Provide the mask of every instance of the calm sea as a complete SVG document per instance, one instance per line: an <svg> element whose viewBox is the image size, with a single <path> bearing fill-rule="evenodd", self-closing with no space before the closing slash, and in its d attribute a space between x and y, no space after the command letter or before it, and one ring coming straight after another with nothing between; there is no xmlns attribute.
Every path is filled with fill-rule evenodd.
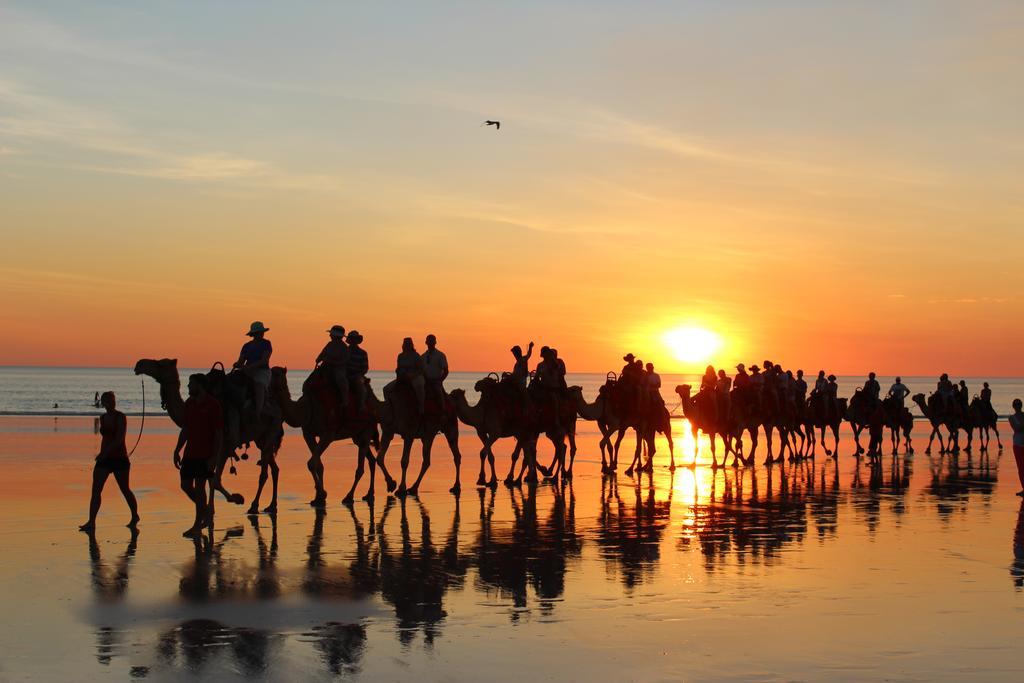
<svg viewBox="0 0 1024 683"><path fill-rule="evenodd" d="M140 414L143 407L143 384L146 396L146 410L150 413L159 410L159 396L157 384L149 378L136 377L130 368L20 367L0 365L0 414L31 415L92 415L99 411L94 406L95 393L111 390L116 393L120 409L128 414ZM998 412L1005 415L1010 412L1010 402L1017 397L1024 397L1024 378L965 378L973 395L981 389L983 381L989 381L993 392L993 402ZM667 405L678 413L679 398L674 392L675 386L684 383L699 384L699 375L675 374L662 374L663 385L662 392ZM567 378L568 384L582 386L586 397L592 401L605 378L603 373L570 373ZM446 389L464 388L471 403L476 395L473 386L486 372L454 372L446 382ZM913 392L934 390L936 379L932 377L905 377L904 382ZM839 377L840 396L848 396L865 381L863 377ZM302 382L309 370L294 370L289 371L289 382L294 396L300 394ZM377 393L394 375L389 372L375 371L368 374ZM884 392L893 381L892 377L878 376ZM181 369L182 377L201 370Z"/></svg>

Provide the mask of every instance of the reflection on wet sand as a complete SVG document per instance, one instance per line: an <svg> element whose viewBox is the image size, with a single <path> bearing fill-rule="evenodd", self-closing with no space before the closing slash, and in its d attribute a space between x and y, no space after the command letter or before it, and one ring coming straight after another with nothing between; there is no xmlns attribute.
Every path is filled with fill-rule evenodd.
<svg viewBox="0 0 1024 683"><path fill-rule="evenodd" d="M396 642L408 654L417 641L425 651L433 651L448 625L453 603L468 609L459 595L478 596L472 604L522 624L532 614L544 618L585 607L565 604L567 584L587 567L585 554L605 568L604 584L618 586L620 600L632 600L640 588L659 584L665 554L698 552L705 574L721 577L748 569L778 566L811 537L822 543L839 539L840 507L845 509L851 535L875 537L901 521L915 499L936 512L946 525L954 511L965 512L974 497L988 504L997 483L995 467L987 460L928 458L929 478L916 484L917 497L909 496L914 472L914 458L896 457L854 461L842 474L835 460L790 463L770 468L741 468L653 475L646 473L631 479L603 475L588 482L598 502L589 518L579 519L573 483L498 490L482 488L463 500L458 495L431 500L443 510L443 536L428 504L416 497L296 512L292 524L279 529L278 514L248 517L247 522L197 537L177 574L177 604L189 615L159 622L148 639L109 623L95 627L96 660L107 667L120 656L141 663L130 668L133 677L238 674L248 677L275 675L282 661L298 656L332 677L364 673L368 649ZM385 620L310 615L297 625L279 626L240 617L229 609L211 614L208 608L244 604L285 605L299 598L309 605L347 605L369 600L388 608ZM89 535L90 578L95 602L108 605L124 602L140 537L136 532L114 561L105 562L95 536ZM1011 577L1018 590L1024 590L1024 503L1015 520ZM282 542L299 530L292 552L282 552Z"/></svg>
<svg viewBox="0 0 1024 683"><path fill-rule="evenodd" d="M514 518L511 526L495 526L493 521L496 491L483 489L478 492L480 528L476 542L471 552L473 565L477 573L477 588L481 591L512 602L511 621L517 621L529 609L528 586L532 588L537 597L541 615L549 615L564 592L568 560L579 557L583 538L576 532L575 503L571 484L551 487L552 503L546 518L538 521L537 486L530 486L524 491L513 489L509 493Z"/></svg>

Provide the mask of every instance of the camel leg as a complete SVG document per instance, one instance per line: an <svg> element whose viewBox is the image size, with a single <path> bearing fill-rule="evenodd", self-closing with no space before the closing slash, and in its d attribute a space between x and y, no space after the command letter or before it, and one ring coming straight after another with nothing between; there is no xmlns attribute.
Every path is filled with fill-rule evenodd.
<svg viewBox="0 0 1024 683"><path fill-rule="evenodd" d="M525 480L529 484L536 484L538 481L536 461L537 459L537 449L538 437L533 437L524 451L524 465L523 469L520 473L518 483ZM523 471L527 472L524 478Z"/></svg>
<svg viewBox="0 0 1024 683"><path fill-rule="evenodd" d="M756 452L759 442L758 429L755 427L748 430L751 438L751 448L749 456L747 458L747 464L754 465L755 461Z"/></svg>
<svg viewBox="0 0 1024 683"><path fill-rule="evenodd" d="M396 488L397 484L396 480L390 475L385 463L385 456L395 435L393 431L388 430L382 432L377 448L376 462L384 477L387 491L390 492Z"/></svg>
<svg viewBox="0 0 1024 683"><path fill-rule="evenodd" d="M612 469L613 471L617 470L617 463L620 446L625 434L626 428L624 427L620 427L617 433L616 441L613 448L612 463Z"/></svg>
<svg viewBox="0 0 1024 683"><path fill-rule="evenodd" d="M268 461L271 457L261 449L260 470L257 489L246 515L257 515L259 511L259 503L263 489L269 478L269 466Z"/></svg>
<svg viewBox="0 0 1024 683"><path fill-rule="evenodd" d="M483 445L480 451L480 469L476 485L482 487L486 485L485 468L485 463L488 453L489 445L487 436L481 430L477 430L478 437Z"/></svg>
<svg viewBox="0 0 1024 683"><path fill-rule="evenodd" d="M563 479L571 479L572 475L575 456L577 452L577 448L574 428L568 431L567 436L569 448L569 460L568 467L566 470L563 462Z"/></svg>
<svg viewBox="0 0 1024 683"><path fill-rule="evenodd" d="M519 456L523 451L523 447L521 441L517 438L511 457L510 469L504 481L505 485L510 487L514 485L516 481L515 476L515 467Z"/></svg>
<svg viewBox="0 0 1024 683"><path fill-rule="evenodd" d="M763 464L768 466L772 465L774 461L773 444L773 428L765 424L764 428L767 444L767 451L766 458Z"/></svg>
<svg viewBox="0 0 1024 683"><path fill-rule="evenodd" d="M310 457L307 463L307 467L313 479L315 491L315 496L310 502L310 506L320 506L326 501L327 493L324 487L323 475L324 469L322 463L322 454L326 450L328 443L325 439L315 440L311 435L306 439L310 452Z"/></svg>
<svg viewBox="0 0 1024 683"><path fill-rule="evenodd" d="M498 482L495 469L495 457L490 444L488 444L487 451L487 459L491 474L490 480L485 483L485 486L493 489L497 487L497 482Z"/></svg>
<svg viewBox="0 0 1024 683"><path fill-rule="evenodd" d="M452 453L455 472L455 481L453 485L449 490L452 493L457 494L461 492L461 479L460 475L462 458L458 443L458 428L456 424L453 429L451 426L445 433L446 440Z"/></svg>
<svg viewBox="0 0 1024 683"><path fill-rule="evenodd" d="M233 453L233 449L229 452L222 453L214 474L211 480L212 489L221 493L227 501L240 505L244 503L244 496L237 493L230 493L223 484L222 475L231 453ZM212 504L213 496L211 492L210 501L210 506L212 511L213 502Z"/></svg>
<svg viewBox="0 0 1024 683"><path fill-rule="evenodd" d="M408 490L409 495L418 495L419 486L426 472L429 468L431 460L432 447L434 439L433 435L428 437L425 435L422 439L422 446L421 469L413 484ZM458 479L458 467L456 470ZM461 455L458 460L461 461Z"/></svg>
<svg viewBox="0 0 1024 683"><path fill-rule="evenodd" d="M357 459L357 466L352 484L349 490L343 498L341 502L346 505L350 505L353 501L356 488L364 473L364 464L367 456L363 448L359 447Z"/></svg>
<svg viewBox="0 0 1024 683"><path fill-rule="evenodd" d="M409 465L411 448L413 443L413 438L403 437L403 450L401 458L401 483L395 491L395 495L401 498L406 496L407 492L406 481L408 465Z"/></svg>

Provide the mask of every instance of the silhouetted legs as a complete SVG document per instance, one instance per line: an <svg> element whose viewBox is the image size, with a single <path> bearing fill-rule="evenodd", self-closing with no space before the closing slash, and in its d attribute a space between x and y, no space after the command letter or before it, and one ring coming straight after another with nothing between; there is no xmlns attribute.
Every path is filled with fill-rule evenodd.
<svg viewBox="0 0 1024 683"><path fill-rule="evenodd" d="M95 527L96 518L101 505L102 491L109 475L113 474L120 490L131 512L131 519L127 526L134 529L140 519L137 507L137 500L129 485L129 478L130 470L112 472L105 467L95 466L93 472L93 478L89 509L89 520L78 528L84 531L92 531Z"/></svg>

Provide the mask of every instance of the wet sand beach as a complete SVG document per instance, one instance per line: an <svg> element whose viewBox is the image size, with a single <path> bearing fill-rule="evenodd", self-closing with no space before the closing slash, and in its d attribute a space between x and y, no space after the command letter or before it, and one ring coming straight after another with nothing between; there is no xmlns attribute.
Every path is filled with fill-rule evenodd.
<svg viewBox="0 0 1024 683"><path fill-rule="evenodd" d="M112 481L108 484L94 541L76 527L85 520L92 459L100 442L89 418L0 418L0 542L0 591L6 615L0 626L0 680L482 680L950 680L1014 680L1024 672L1018 649L1024 632L1024 519L1011 453L933 456L886 457L877 469L857 461L845 427L840 459L712 472L705 441L695 470L668 471L664 440L653 476L602 478L594 426L581 421L575 480L567 487L476 490L478 440L462 431L464 491L457 497L446 492L454 475L448 448L439 440L420 497L397 502L378 484L376 501L341 505L356 463L354 447L336 443L326 455L328 506L321 514L307 505L312 492L302 440L290 430L278 459L282 468L280 512L251 518L220 499L214 536L197 544L180 537L190 513L170 461L176 431L163 416L151 419L133 460L132 477L143 518L137 538L124 527L129 515ZM250 459L227 482L249 499L255 489L258 468ZM688 461L693 448L684 422L676 421L677 460ZM507 468L511 443L501 443L498 467ZM400 449L392 448L388 460L396 468Z"/></svg>

